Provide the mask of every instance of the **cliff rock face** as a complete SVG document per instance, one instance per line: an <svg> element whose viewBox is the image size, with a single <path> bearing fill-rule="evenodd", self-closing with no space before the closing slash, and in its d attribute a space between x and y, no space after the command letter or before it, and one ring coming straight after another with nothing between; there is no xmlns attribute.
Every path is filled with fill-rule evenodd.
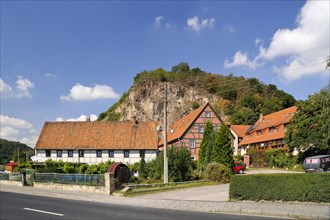
<svg viewBox="0 0 330 220"><path fill-rule="evenodd" d="M131 120L134 114L136 116L138 121L157 121L163 127L164 107L164 83L159 81L150 80L148 81L141 82L133 87L125 100L116 107L113 112L121 115L120 116L119 121ZM213 103L219 98L200 89L196 90L196 88L184 86L176 83L167 82L168 106L167 105L168 117L168 126L194 110L192 106L197 104L201 105L208 102Z"/></svg>

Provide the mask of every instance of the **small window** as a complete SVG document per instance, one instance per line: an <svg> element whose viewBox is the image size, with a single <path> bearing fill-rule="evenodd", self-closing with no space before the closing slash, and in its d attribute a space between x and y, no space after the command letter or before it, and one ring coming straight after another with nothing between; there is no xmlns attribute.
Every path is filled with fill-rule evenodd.
<svg viewBox="0 0 330 220"><path fill-rule="evenodd" d="M46 150L46 157L51 157L51 150Z"/></svg>
<svg viewBox="0 0 330 220"><path fill-rule="evenodd" d="M199 126L199 131L200 133L204 133L204 126Z"/></svg>
<svg viewBox="0 0 330 220"><path fill-rule="evenodd" d="M57 157L62 157L62 150L57 150Z"/></svg>
<svg viewBox="0 0 330 220"><path fill-rule="evenodd" d="M127 150L124 151L124 156L125 158L129 158L129 151Z"/></svg>
<svg viewBox="0 0 330 220"><path fill-rule="evenodd" d="M145 156L145 150L140 150L140 158L144 158Z"/></svg>
<svg viewBox="0 0 330 220"><path fill-rule="evenodd" d="M196 143L195 139L190 139L189 142L189 147L192 148L196 148Z"/></svg>
<svg viewBox="0 0 330 220"><path fill-rule="evenodd" d="M108 153L110 158L114 158L114 151L113 150L109 150Z"/></svg>
<svg viewBox="0 0 330 220"><path fill-rule="evenodd" d="M73 157L73 150L68 150L68 157Z"/></svg>
<svg viewBox="0 0 330 220"><path fill-rule="evenodd" d="M99 158L102 157L102 150L97 150L96 152L96 156Z"/></svg>
<svg viewBox="0 0 330 220"><path fill-rule="evenodd" d="M79 157L84 157L84 150L80 150L78 151Z"/></svg>
<svg viewBox="0 0 330 220"><path fill-rule="evenodd" d="M212 117L211 116L211 112L207 111L205 113L205 117L208 118Z"/></svg>

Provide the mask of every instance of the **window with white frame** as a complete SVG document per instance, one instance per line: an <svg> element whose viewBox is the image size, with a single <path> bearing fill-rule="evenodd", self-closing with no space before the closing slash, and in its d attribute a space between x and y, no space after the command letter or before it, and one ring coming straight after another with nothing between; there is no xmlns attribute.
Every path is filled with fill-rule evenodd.
<svg viewBox="0 0 330 220"><path fill-rule="evenodd" d="M204 126L199 126L199 132L202 133L204 132Z"/></svg>
<svg viewBox="0 0 330 220"><path fill-rule="evenodd" d="M57 157L62 157L62 150L57 150Z"/></svg>
<svg viewBox="0 0 330 220"><path fill-rule="evenodd" d="M51 150L46 150L46 157L51 157Z"/></svg>
<svg viewBox="0 0 330 220"><path fill-rule="evenodd" d="M145 158L145 150L140 150L140 158Z"/></svg>
<svg viewBox="0 0 330 220"><path fill-rule="evenodd" d="M113 150L109 150L108 153L110 158L114 158L114 151Z"/></svg>
<svg viewBox="0 0 330 220"><path fill-rule="evenodd" d="M78 153L79 157L84 157L84 150L79 150Z"/></svg>
<svg viewBox="0 0 330 220"><path fill-rule="evenodd" d="M211 112L207 111L205 113L205 117L208 118L212 117L211 116Z"/></svg>
<svg viewBox="0 0 330 220"><path fill-rule="evenodd" d="M196 140L194 139L190 139L189 142L189 147L192 148L196 148Z"/></svg>
<svg viewBox="0 0 330 220"><path fill-rule="evenodd" d="M124 150L124 156L125 158L129 158L129 150Z"/></svg>
<svg viewBox="0 0 330 220"><path fill-rule="evenodd" d="M102 156L102 150L96 150L96 156L99 158L103 157Z"/></svg>
<svg viewBox="0 0 330 220"><path fill-rule="evenodd" d="M73 150L68 150L68 157L73 157Z"/></svg>

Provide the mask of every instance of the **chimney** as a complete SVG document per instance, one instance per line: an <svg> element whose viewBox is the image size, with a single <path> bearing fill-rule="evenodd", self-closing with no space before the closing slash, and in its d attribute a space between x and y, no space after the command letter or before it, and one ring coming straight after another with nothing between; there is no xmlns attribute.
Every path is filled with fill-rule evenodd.
<svg viewBox="0 0 330 220"><path fill-rule="evenodd" d="M90 122L91 120L91 118L90 117L86 117L86 122Z"/></svg>

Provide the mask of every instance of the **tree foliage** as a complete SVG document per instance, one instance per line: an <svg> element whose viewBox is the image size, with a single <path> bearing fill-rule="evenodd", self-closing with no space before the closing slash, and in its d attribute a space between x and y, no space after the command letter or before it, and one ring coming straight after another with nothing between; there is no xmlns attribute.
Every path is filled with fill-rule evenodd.
<svg viewBox="0 0 330 220"><path fill-rule="evenodd" d="M20 163L23 162L30 161L30 157L34 155L34 150L28 146L22 143L13 141L9 141L4 139L0 139L0 164L4 164L10 161L11 160L15 160L13 161L18 162L18 157Z"/></svg>
<svg viewBox="0 0 330 220"><path fill-rule="evenodd" d="M317 154L324 153L330 154L330 135L329 131L330 121L330 95L328 89L323 89L319 93L309 96L308 100L299 102L297 103L298 111L294 116L291 121L285 134L285 141L288 145L292 152L294 148L308 150L305 152L306 156Z"/></svg>
<svg viewBox="0 0 330 220"><path fill-rule="evenodd" d="M206 154L208 146L210 147L209 143L211 140L211 135L213 132L213 125L211 121L207 121L206 125L204 129L203 137L198 154L198 157L199 167L202 171L205 167L205 162Z"/></svg>
<svg viewBox="0 0 330 220"><path fill-rule="evenodd" d="M168 174L170 181L177 182L191 180L192 176L192 172L194 167L194 163L191 157L190 153L187 148L183 147L170 147L168 150ZM164 171L163 168L164 155L162 151L157 158L147 163L146 164L146 170L148 178L155 180L162 180Z"/></svg>
<svg viewBox="0 0 330 220"><path fill-rule="evenodd" d="M234 166L233 151L232 153L231 142L230 133L225 123L222 123L222 124L216 135L215 141L213 146L212 157L212 162L215 162L223 164L233 170Z"/></svg>

